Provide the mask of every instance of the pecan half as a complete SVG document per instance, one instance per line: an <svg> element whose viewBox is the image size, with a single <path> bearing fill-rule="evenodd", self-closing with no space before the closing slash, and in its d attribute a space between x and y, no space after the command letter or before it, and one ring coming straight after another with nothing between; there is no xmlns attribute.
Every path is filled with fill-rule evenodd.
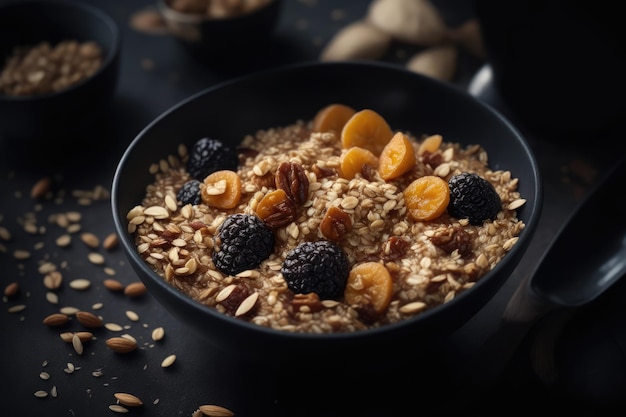
<svg viewBox="0 0 626 417"><path fill-rule="evenodd" d="M275 180L277 188L284 190L289 198L297 205L302 205L308 200L309 180L303 167L299 163L291 162L282 162L279 166L276 172Z"/></svg>

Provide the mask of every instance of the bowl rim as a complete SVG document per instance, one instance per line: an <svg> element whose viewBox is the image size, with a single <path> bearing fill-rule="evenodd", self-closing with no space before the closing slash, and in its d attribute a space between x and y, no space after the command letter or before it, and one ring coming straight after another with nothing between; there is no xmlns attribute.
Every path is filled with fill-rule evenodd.
<svg viewBox="0 0 626 417"><path fill-rule="evenodd" d="M354 332L317 334L285 331L262 326L224 314L193 299L176 288L157 275L139 255L128 231L125 216L120 217L118 198L122 171L141 140L153 127L188 103L212 92L246 80L260 79L290 71L313 69L317 67L348 66L362 67L364 65L392 72L399 71L421 79L424 83L434 83L454 94L468 98L476 105L481 107L502 123L513 135L529 157L528 160L534 182L533 204L527 208L530 212L519 242L507 253L507 257L522 257L528 246L539 221L543 199L543 184L537 160L528 142L516 127L495 108L451 84L413 72L395 64L380 61L360 60L347 61L324 62L314 61L288 64L241 76L219 83L195 93L164 111L139 132L124 151L114 173L111 192L111 205L115 227L127 257L131 256L131 264L141 269L140 280L149 275L151 282L164 290L178 302L212 316L222 322L273 338L306 341L333 341L350 340L388 335L411 326L416 322L423 322L431 317L444 314L444 309L436 307L412 317L393 323ZM470 296L471 291L465 291L457 295L451 302L458 303ZM497 271L504 268L504 263L500 262L491 270L487 272L491 275L496 275ZM474 287L487 285L487 280L480 279Z"/></svg>
<svg viewBox="0 0 626 417"><path fill-rule="evenodd" d="M68 0L15 0L0 6L0 13L11 8L16 7L28 9L35 8L39 6L72 8L89 14L100 20L109 29L111 36L111 45L100 67L96 72L89 77L79 82L61 90L43 94L23 96L13 96L0 93L0 100L6 101L27 102L35 102L45 100L64 95L81 88L105 71L112 65L114 65L119 56L121 48L121 34L119 26L112 17L100 8L88 3ZM3 65L0 70L5 66Z"/></svg>

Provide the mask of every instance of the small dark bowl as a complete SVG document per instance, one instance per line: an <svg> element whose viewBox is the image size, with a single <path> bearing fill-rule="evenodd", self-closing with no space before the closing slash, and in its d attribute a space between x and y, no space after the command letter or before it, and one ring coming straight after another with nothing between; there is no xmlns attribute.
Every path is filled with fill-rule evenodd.
<svg viewBox="0 0 626 417"><path fill-rule="evenodd" d="M190 55L202 62L216 66L224 66L228 63L221 61L225 59L234 59L239 62L249 55L256 55L268 41L275 30L281 14L282 0L273 0L267 4L250 12L232 17L218 18L210 18L206 16L179 12L170 7L168 0L157 0L158 9L162 15L169 32Z"/></svg>
<svg viewBox="0 0 626 417"><path fill-rule="evenodd" d="M239 78L202 91L169 110L146 127L132 142L119 163L112 185L112 208L116 229L129 262L155 298L184 324L205 335L210 342L223 351L245 358L273 363L272 370L278 363L347 368L346 357L362 359L383 366L394 364L402 366L410 358L417 358L421 348L435 346L466 322L486 304L509 277L527 248L539 219L542 197L542 186L537 164L527 143L514 127L497 113L474 98L454 87L389 64L369 62L299 64ZM345 334L297 334L269 329L222 314L191 299L153 272L138 253L133 238L128 232L127 213L143 199L147 185L154 180L148 169L152 163L177 152L178 143L185 143L189 148L199 138L205 136L218 138L235 147L245 135L260 129L291 124L297 120L310 120L318 110L331 102L342 102L357 108L371 108L381 113L395 129L416 132L440 132L447 141L483 145L489 154L490 166L494 169L510 170L519 180L519 191L527 201L517 214L527 224L514 247L498 265L479 280L475 286L449 302L413 318L377 329ZM366 359L376 351L376 361Z"/></svg>
<svg viewBox="0 0 626 417"><path fill-rule="evenodd" d="M46 141L52 138L65 138L73 136L90 126L92 122L105 113L116 88L119 69L120 37L119 30L114 20L102 11L82 2L66 0L27 0L14 2L0 6L0 59L3 67L6 60L12 53L16 46L33 46L43 41L48 41L52 45L67 39L81 41L96 41L103 49L104 58L101 68L90 77L64 90L43 95L19 96L0 95L0 135L16 139L29 140L39 138Z"/></svg>

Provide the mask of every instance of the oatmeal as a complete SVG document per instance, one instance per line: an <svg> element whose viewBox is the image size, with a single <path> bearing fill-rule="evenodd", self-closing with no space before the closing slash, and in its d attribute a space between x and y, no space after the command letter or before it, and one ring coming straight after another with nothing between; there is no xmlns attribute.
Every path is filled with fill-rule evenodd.
<svg viewBox="0 0 626 417"><path fill-rule="evenodd" d="M169 155L153 165L154 182L147 187L144 200L128 212L129 231L133 233L138 252L163 279L193 299L220 312L263 326L292 332L315 333L351 332L385 325L412 317L449 301L470 288L507 255L525 226L515 211L526 202L517 191L518 180L508 171L489 169L487 153L479 144L463 147L436 134L424 135L392 131L382 116L371 110L336 109L323 116L324 109L310 121L297 120L291 125L262 129L247 136L233 150L216 139L202 138L190 150L181 145L176 155Z"/></svg>

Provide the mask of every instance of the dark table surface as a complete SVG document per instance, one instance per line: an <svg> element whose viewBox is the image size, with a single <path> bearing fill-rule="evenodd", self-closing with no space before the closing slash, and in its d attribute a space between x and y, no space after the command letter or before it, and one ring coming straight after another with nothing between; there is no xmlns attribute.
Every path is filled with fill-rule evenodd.
<svg viewBox="0 0 626 417"><path fill-rule="evenodd" d="M434 352L426 367L406 374L375 375L352 388L338 386L342 391L328 392L324 381L333 375L315 375L316 383L299 385L296 381L277 381L267 376L272 371L223 355L172 317L148 294L135 299L105 289L101 282L109 276L127 284L137 280L120 249L96 250L105 255L106 265L94 265L87 260L88 248L77 238L80 232L92 232L102 239L113 231L110 203L106 194L84 206L78 196L92 193L100 187L109 190L118 159L132 139L157 116L189 96L222 81L263 68L295 62L317 60L324 44L345 24L364 16L368 1L286 0L268 60L243 68L239 74L217 72L187 56L172 37L139 32L130 25L131 16L154 4L151 0L87 0L113 16L122 31L121 77L107 120L75 144L58 152L47 151L55 146L35 146L25 152L0 137L0 227L10 230L11 240L0 240L0 274L2 286L19 281L20 293L15 297L4 297L0 317L3 333L0 341L3 388L0 392L0 409L3 416L95 416L115 414L107 407L115 403L114 392L127 392L139 396L145 405L130 410L129 415L160 416L190 416L201 404L218 404L233 410L236 416L278 416L413 415L452 411L472 415L518 414L549 408L597 409L614 403L624 389L624 358L608 363L601 347L594 344L593 332L604 331L602 337L623 348L614 328L623 316L619 300L623 291L618 284L602 298L577 312L564 325L557 349L561 377L556 384L543 384L532 370L528 340L522 345L496 387L484 396L466 400L461 387L448 380L448 373L469 358L493 332L511 294L529 274L564 221L621 152L608 132L586 141L572 141L528 129L503 107L494 90L486 89L478 96L510 118L527 138L536 155L544 181L544 205L537 233L517 270L492 301L450 338L448 352ZM62 329L43 326L42 319L65 305L98 312L109 322L120 324L137 339L140 348L130 355L116 355L102 343L108 331L95 331L97 339L87 343L81 356L58 336ZM74 211L82 213L81 226L69 248L59 248L54 241L64 231L51 221L56 215ZM51 261L64 273L64 285L57 291L58 305L47 300L40 264ZM458 25L473 16L467 1L439 0L438 4L449 26ZM472 86L472 78L485 62L467 54L461 56L454 83L465 90ZM33 184L46 175L53 179L53 196L36 202L29 196ZM84 291L73 290L67 283L80 277L92 280L92 287ZM150 338L153 328L163 326L166 337L156 343ZM39 390L50 392L55 386L57 397L38 398L33 394ZM15 250L29 250L30 259L14 259ZM172 353L177 361L165 369L160 363ZM34 218L38 229L25 232L24 223ZM125 313L128 309L138 314L139 321L132 321ZM26 305L23 311L9 312L11 306ZM610 367L618 377L602 378ZM74 372L67 372L68 363L74 364Z"/></svg>

